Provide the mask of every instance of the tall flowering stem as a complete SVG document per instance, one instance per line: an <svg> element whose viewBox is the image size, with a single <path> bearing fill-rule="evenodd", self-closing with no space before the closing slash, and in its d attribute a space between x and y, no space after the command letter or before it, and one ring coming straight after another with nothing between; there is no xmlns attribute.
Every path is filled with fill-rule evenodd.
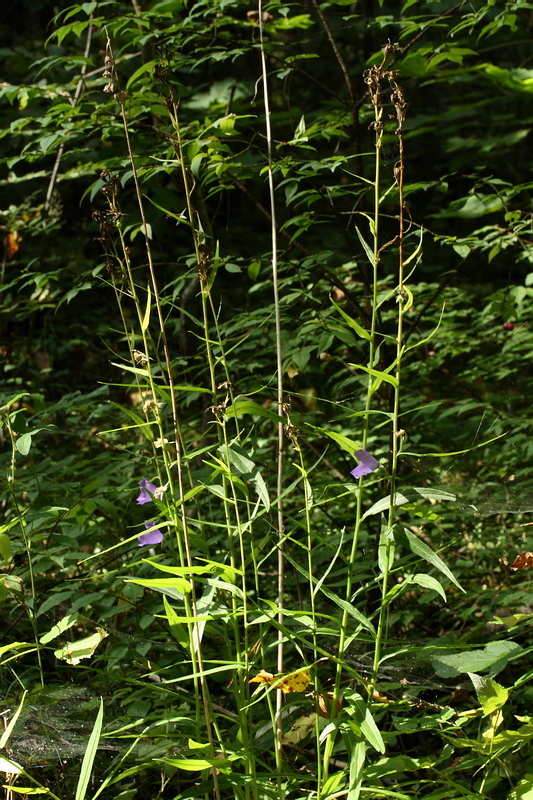
<svg viewBox="0 0 533 800"><path fill-rule="evenodd" d="M349 555L345 599L348 605L352 603L357 567L357 556L361 526L363 519L363 488L368 475L376 469L377 461L367 452L374 394L376 390L375 375L378 371L378 318L380 304L378 294L379 265L383 250L398 241L400 262L397 292L397 299L399 304L393 410L391 490L388 520L388 531L392 530L398 447L398 432L400 361L403 350L403 317L405 305L403 244L404 232L403 172L404 168L403 141L403 125L406 107L400 88L396 82L394 74L386 69L387 62L396 47L390 43L385 46L382 61L365 71L364 78L374 111L373 121L375 158L374 163L373 194L374 207L373 215L363 214L368 222L372 239L372 248L367 244L363 235L357 230L358 237L371 262L372 282L370 327L368 339L368 378L364 412L363 447L355 454L360 463L351 473L358 481L356 496L356 516ZM400 145L400 159L395 171L395 177L400 193L400 230L398 236L384 244L380 244L381 168L381 153L384 130L382 88L384 80L388 80L392 90L391 98L396 110ZM367 695L371 699L381 654L381 643L384 637L386 618L386 598L388 587L391 553L391 541L387 538L383 573L381 577L381 600L375 637L373 665L373 676ZM332 706L335 710L340 697L344 654L351 616L345 608L342 615L338 645L338 657ZM350 758L360 764L353 788L360 786L366 748L365 740L361 739L355 743ZM323 756L323 779L327 779L335 738L332 734L326 741ZM336 712L332 710L332 720Z"/></svg>
<svg viewBox="0 0 533 800"><path fill-rule="evenodd" d="M412 304L412 298L405 286L405 267L404 248L405 226L404 181L405 162L404 149L404 126L407 106L402 89L398 83L394 72L388 70L386 74L391 90L391 100L394 106L397 120L397 135L399 151L399 157L395 167L395 178L398 189L399 201L399 229L396 239L398 246L398 281L396 291L398 311L397 317L395 382L393 386L393 408L390 468L390 501L385 542L381 588L381 603L378 617L377 634L374 653L372 677L369 688L370 694L377 680L382 645L386 624L388 583L392 557L393 533L398 457L401 435L399 427L401 363L404 350L404 340L403 327L405 311Z"/></svg>
<svg viewBox="0 0 533 800"><path fill-rule="evenodd" d="M372 287L370 328L368 342L368 369L375 369L377 343L378 301L378 270L381 252L379 242L380 206L381 154L383 134L383 108L381 98L381 87L382 75L389 53L386 47L381 63L372 67L365 72L364 78L374 110L374 119L372 125L375 137L374 142L375 151L374 166L373 191L374 212L372 217L365 214L369 223L373 243L371 251ZM357 480L355 521L348 561L346 582L345 601L351 604L356 570L359 537L363 513L363 488L366 476L370 470L358 469L364 462L364 455L361 464L352 473ZM341 687L343 668L343 659L351 616L345 608L342 614L337 652L338 656L333 695L331 707L333 714L341 697ZM362 453L369 455L366 449L368 443L374 379L369 372L363 420ZM326 742L323 755L323 777L326 781L336 737L330 736ZM365 250L370 250L362 235L357 228L357 233ZM359 758L360 754L352 753L351 758Z"/></svg>
<svg viewBox="0 0 533 800"><path fill-rule="evenodd" d="M142 309L137 294L129 260L129 252L120 229L122 248L130 289L137 311L145 352L148 352L148 327L151 309L151 296L155 307L163 353L169 392L173 427L173 443L176 455L176 481L174 481L174 470L162 428L161 416L156 412L156 422L160 430L161 451L172 500L168 505L176 533L177 544L181 562L192 570L193 564L191 552L185 496L183 452L178 414L178 407L170 354L151 245L144 207L144 201L139 181L129 130L126 108L127 93L121 90L111 43L108 35L106 47L104 76L109 80L104 90L112 93L119 106L140 216L150 279L146 309ZM203 667L200 627L198 622L187 622L195 691L197 736L202 736L201 729L204 724L213 759L216 754L210 712L211 704ZM184 594L185 613L189 619L197 619L196 589L192 576L190 582L190 598ZM157 390L148 361L146 370L153 398L157 398ZM213 768L212 773L215 800L221 798L217 771ZM195 237L195 248L198 256L197 241ZM178 491L174 489L176 482Z"/></svg>
<svg viewBox="0 0 533 800"><path fill-rule="evenodd" d="M262 0L258 2L258 18L266 133L268 165L267 171L270 201L272 260L272 278L275 318L276 347L277 397L278 414L281 418L284 414L282 354L281 345L281 323L278 276L277 237L277 225L272 148L272 137L266 56L264 42L263 11ZM278 623L277 672L283 672L284 661L283 606L285 561L284 554L284 520L282 504L283 478L284 424L280 421L277 426L277 508L278 554L277 575ZM283 698L282 692L277 690L277 701L276 760L278 771L281 770L282 724L281 714ZM279 787L281 793L282 786L280 782Z"/></svg>

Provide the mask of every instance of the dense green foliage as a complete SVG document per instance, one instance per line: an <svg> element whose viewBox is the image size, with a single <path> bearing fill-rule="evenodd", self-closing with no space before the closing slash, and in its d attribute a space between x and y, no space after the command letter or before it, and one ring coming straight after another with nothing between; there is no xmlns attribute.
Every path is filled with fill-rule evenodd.
<svg viewBox="0 0 533 800"><path fill-rule="evenodd" d="M0 681L10 722L0 755L19 763L24 773L6 772L6 785L43 787L55 797L156 798L475 798L526 800L533 790L530 558L510 568L518 554L533 551L527 520L533 505L530 422L532 260L530 157L532 3L516 0L267 3L256 8L237 0L101 0L57 8L45 0L12 3L21 25L2 28L0 220L4 247L0 300L3 525L0 529L2 635ZM380 468L357 480L351 474L362 446L380 462ZM138 548L145 525L162 531L164 540ZM145 505L136 502L142 477L149 481ZM277 673L300 689L281 694ZM273 677L250 683L263 670Z"/></svg>

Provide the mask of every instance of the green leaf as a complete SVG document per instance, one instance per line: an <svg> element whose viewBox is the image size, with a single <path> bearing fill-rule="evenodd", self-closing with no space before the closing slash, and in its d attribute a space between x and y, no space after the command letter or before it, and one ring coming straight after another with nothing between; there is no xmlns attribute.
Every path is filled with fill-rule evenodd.
<svg viewBox="0 0 533 800"><path fill-rule="evenodd" d="M398 388L398 382L397 378L386 371L381 371L358 364L350 364L348 365L356 369L360 369L377 378L377 380L372 387L372 393L376 391L384 380L395 388ZM388 369L393 369L396 363L393 363Z"/></svg>
<svg viewBox="0 0 533 800"><path fill-rule="evenodd" d="M24 456L28 455L31 445L32 433L26 433L16 439L15 445L17 450Z"/></svg>
<svg viewBox="0 0 533 800"><path fill-rule="evenodd" d="M10 539L5 533L0 533L0 557L3 562L6 563L10 560L11 556L11 544Z"/></svg>
<svg viewBox="0 0 533 800"><path fill-rule="evenodd" d="M261 262L258 260L253 260L249 265L247 269L248 276L252 281L256 281L259 275L260 270L261 266Z"/></svg>
<svg viewBox="0 0 533 800"><path fill-rule="evenodd" d="M462 591L466 591L460 584L446 564L442 560L426 543L408 529L395 527L395 534L397 543L406 542L412 552L433 566L441 572Z"/></svg>
<svg viewBox="0 0 533 800"><path fill-rule="evenodd" d="M365 240L358 227L356 225L356 232L359 239L362 245L364 250L371 265L373 265L375 261L375 257L373 252Z"/></svg>
<svg viewBox="0 0 533 800"><path fill-rule="evenodd" d="M365 738L378 752L385 753L385 744L378 728L373 718L367 703L363 699L361 695L354 691L343 695L349 706L349 713L360 729Z"/></svg>
<svg viewBox="0 0 533 800"><path fill-rule="evenodd" d="M351 735L344 734L343 738L346 744L349 757L349 780L348 791L346 795L346 800L359 800L363 778L363 770L366 757L366 747L365 742L361 738L360 731L353 732L352 730Z"/></svg>
<svg viewBox="0 0 533 800"><path fill-rule="evenodd" d="M15 712L11 718L9 722L3 731L2 735L0 738L0 750L4 749L8 742L12 732L16 724L24 705L24 702L27 692L25 689L23 695Z"/></svg>
<svg viewBox="0 0 533 800"><path fill-rule="evenodd" d="M85 752L81 768L75 796L75 800L84 800L98 746L102 728L103 718L103 698L100 698L100 706Z"/></svg>
<svg viewBox="0 0 533 800"><path fill-rule="evenodd" d="M508 794L507 796L507 800L533 800L533 774L528 772L524 776Z"/></svg>
<svg viewBox="0 0 533 800"><path fill-rule="evenodd" d="M149 283L147 286L147 292L146 307L145 312L143 318L141 322L141 331L144 333L147 329L149 325L151 309L151 289Z"/></svg>
<svg viewBox="0 0 533 800"><path fill-rule="evenodd" d="M320 587L320 591L333 601L337 606L345 611L350 616L354 619L363 627L375 636L376 632L374 627L370 620L365 616L356 608L350 603L322 584Z"/></svg>
<svg viewBox="0 0 533 800"><path fill-rule="evenodd" d="M126 86L126 90L129 91L133 85L138 79L140 77L146 73L153 71L154 66L159 63L159 59L145 61L138 69L137 68L129 78Z"/></svg>
<svg viewBox="0 0 533 800"><path fill-rule="evenodd" d="M440 218L451 218L474 219L503 210L505 206L503 199L497 195L493 194L483 195L479 194L475 194L451 202L448 208L435 213L433 217Z"/></svg>
<svg viewBox="0 0 533 800"><path fill-rule="evenodd" d="M191 591L191 586L189 581L177 577L166 579L126 579L125 583L132 583L143 587L152 589L172 597L178 599L177 591L180 595L187 594Z"/></svg>
<svg viewBox="0 0 533 800"><path fill-rule="evenodd" d="M270 511L270 501L267 486L257 466L250 458L241 446L233 441L227 449L227 455L232 466L240 476L251 481L266 511ZM225 447L220 447L218 453L223 457L225 454Z"/></svg>
<svg viewBox="0 0 533 800"><path fill-rule="evenodd" d="M189 227L193 227L189 221L184 216L176 214L168 209L164 208L161 206L148 196L145 198L156 208L167 216L172 218L176 220L179 224L184 224Z"/></svg>
<svg viewBox="0 0 533 800"><path fill-rule="evenodd" d="M175 639L184 649L188 651L190 646L189 634L187 629L180 619L180 617L168 601L165 595L163 595L163 602L168 623L172 634Z"/></svg>
<svg viewBox="0 0 533 800"><path fill-rule="evenodd" d="M479 701L483 710L483 716L488 716L505 705L509 696L509 690L491 678L487 678L473 673L468 673L473 684Z"/></svg>
<svg viewBox="0 0 533 800"><path fill-rule="evenodd" d="M225 411L227 418L240 417L247 414L256 415L275 421L285 423L286 419L268 408L265 408L254 401L250 400L244 400L236 399L233 405L229 406Z"/></svg>
<svg viewBox="0 0 533 800"><path fill-rule="evenodd" d="M208 573L224 576L231 575L229 576L243 575L242 571L227 564L211 561L207 561L205 565L175 566L160 564L149 559L143 560L158 570L178 576L185 575L202 575Z"/></svg>
<svg viewBox="0 0 533 800"><path fill-rule="evenodd" d="M366 339L367 341L371 341L371 334L366 330L343 310L331 297L330 301L350 327L362 338Z"/></svg>
<svg viewBox="0 0 533 800"><path fill-rule="evenodd" d="M440 677L447 678L456 677L460 674L475 673L489 669L489 673L492 677L502 670L512 658L522 652L522 647L513 641L497 641L487 644L485 648L446 655L441 655L432 659L432 664L435 671Z"/></svg>
<svg viewBox="0 0 533 800"><path fill-rule="evenodd" d="M145 418L141 417L136 411L115 401L111 401L111 405L119 409L131 419L136 425L128 427L133 428L138 428L146 439L151 442L154 440L154 433L151 429L151 424L147 423ZM116 428L115 431L125 430L126 428ZM99 433L109 433L114 431L102 431ZM156 424L155 419L153 424Z"/></svg>
<svg viewBox="0 0 533 800"><path fill-rule="evenodd" d="M407 451L403 451L401 456L411 456L419 459L429 457L444 458L457 455L463 455L467 453L471 453L473 450L485 447L493 442L498 440L508 435L508 431L498 435L489 440L482 441L463 450L458 451L442 452L418 453ZM471 507L475 510L474 506Z"/></svg>
<svg viewBox="0 0 533 800"><path fill-rule="evenodd" d="M48 598L40 605L37 611L37 616L46 612L53 608L57 605L66 601L71 601L73 596L73 591L69 590L67 591L57 592L50 594Z"/></svg>
<svg viewBox="0 0 533 800"><path fill-rule="evenodd" d="M25 647L32 647L31 643L27 642L19 642L15 641L7 645L0 646L0 657L4 655L5 653L9 653L10 651L19 649Z"/></svg>
<svg viewBox="0 0 533 800"><path fill-rule="evenodd" d="M310 14L299 14L292 17L276 17L271 24L277 29L286 30L291 30L295 28L304 29L311 27L315 24Z"/></svg>
<svg viewBox="0 0 533 800"><path fill-rule="evenodd" d="M453 244L452 247L455 252L463 259L467 258L471 251L471 247L465 244Z"/></svg>
<svg viewBox="0 0 533 800"><path fill-rule="evenodd" d="M362 445L340 433L316 426L309 423L305 423L307 427L311 428L314 430L318 431L334 441L344 450L350 454L350 456L355 457L356 452L361 449Z"/></svg>
<svg viewBox="0 0 533 800"><path fill-rule="evenodd" d="M410 503L420 503L421 500L456 501L456 496L448 492L430 487L413 487L398 492L394 495L393 506L396 507ZM387 510L390 506L390 495L379 500L375 503L364 513L363 518L377 514Z"/></svg>
<svg viewBox="0 0 533 800"><path fill-rule="evenodd" d="M442 586L438 580L432 576L424 573L417 573L407 577L406 581L410 583L414 583L427 589L437 592L442 597L445 602L447 602L446 595Z"/></svg>
<svg viewBox="0 0 533 800"><path fill-rule="evenodd" d="M509 90L521 93L525 93L529 94L533 93L533 70L521 68L513 69L506 69L489 63L482 65L486 75L491 81Z"/></svg>
<svg viewBox="0 0 533 800"><path fill-rule="evenodd" d="M190 759L167 758L163 759L155 759L160 762L184 771L202 771L214 767L224 773L227 774L231 772L231 763L233 759L224 758L218 759Z"/></svg>
<svg viewBox="0 0 533 800"><path fill-rule="evenodd" d="M136 367L133 367L123 363L122 364L114 362L111 362L112 366L115 366L122 370L125 370L139 376L148 378L150 374L148 370Z"/></svg>
<svg viewBox="0 0 533 800"><path fill-rule="evenodd" d="M219 127L222 133L226 135L232 135L235 131L235 127L236 115L231 113L217 120L213 123L213 127Z"/></svg>
<svg viewBox="0 0 533 800"><path fill-rule="evenodd" d="M78 614L74 613L75 614L70 614L64 617L47 632L40 637L39 642L44 645L56 638L78 622Z"/></svg>
<svg viewBox="0 0 533 800"><path fill-rule="evenodd" d="M97 627L95 633L82 639L72 642L60 649L54 651L55 658L66 661L69 664L75 666L79 664L81 660L92 657L96 649L102 640L109 635L102 627Z"/></svg>
<svg viewBox="0 0 533 800"><path fill-rule="evenodd" d="M531 620L533 617L533 613L518 613L511 615L502 617L494 616L494 621L499 624L504 625L508 629L514 627L523 621L527 620Z"/></svg>
<svg viewBox="0 0 533 800"><path fill-rule="evenodd" d="M23 392L19 394L6 401L4 405L4 408L8 408L16 403L21 399L25 397L29 397L30 396L28 392Z"/></svg>
<svg viewBox="0 0 533 800"><path fill-rule="evenodd" d="M207 286L207 290L206 294L210 291L215 281L218 270L220 264L219 245L218 240L216 243L215 252L212 259L210 266Z"/></svg>
<svg viewBox="0 0 533 800"><path fill-rule="evenodd" d="M378 553L378 567L382 575L387 571L394 561L395 545L395 528L383 525L379 536Z"/></svg>

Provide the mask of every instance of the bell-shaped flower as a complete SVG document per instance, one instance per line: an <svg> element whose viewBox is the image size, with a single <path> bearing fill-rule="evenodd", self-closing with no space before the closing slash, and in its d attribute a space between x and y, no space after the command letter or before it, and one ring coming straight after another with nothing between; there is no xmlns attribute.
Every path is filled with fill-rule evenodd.
<svg viewBox="0 0 533 800"><path fill-rule="evenodd" d="M143 477L139 482L139 486L141 487L139 496L137 498L136 503L142 505L152 501L153 496L157 496L157 487L150 481Z"/></svg>
<svg viewBox="0 0 533 800"><path fill-rule="evenodd" d="M159 544L163 539L163 534L160 530L155 527L156 524L154 520L144 523L148 531L147 533L141 534L138 538L138 545L142 546Z"/></svg>
<svg viewBox="0 0 533 800"><path fill-rule="evenodd" d="M376 470L379 466L379 462L369 453L365 449L361 449L353 453L359 462L357 467L352 470L350 474L355 478L359 478Z"/></svg>

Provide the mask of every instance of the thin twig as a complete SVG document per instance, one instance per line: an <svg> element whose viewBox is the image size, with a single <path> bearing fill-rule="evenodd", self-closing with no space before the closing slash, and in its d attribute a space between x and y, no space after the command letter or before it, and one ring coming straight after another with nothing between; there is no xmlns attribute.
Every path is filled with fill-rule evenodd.
<svg viewBox="0 0 533 800"><path fill-rule="evenodd" d="M330 26L317 0L311 0L319 17L336 59L342 72L349 96L350 100L350 108L352 115L354 127L357 131L358 125L358 107L353 84L348 72L346 64L340 52Z"/></svg>
<svg viewBox="0 0 533 800"><path fill-rule="evenodd" d="M87 36L84 54L84 62L81 68L80 75L71 104L72 108L75 108L79 100L85 81L87 70L87 60L89 56L92 40L93 26L91 22L87 29ZM60 164L64 150L65 142L63 141L60 145L57 152L47 191L44 206L44 212L48 210L58 174Z"/></svg>

